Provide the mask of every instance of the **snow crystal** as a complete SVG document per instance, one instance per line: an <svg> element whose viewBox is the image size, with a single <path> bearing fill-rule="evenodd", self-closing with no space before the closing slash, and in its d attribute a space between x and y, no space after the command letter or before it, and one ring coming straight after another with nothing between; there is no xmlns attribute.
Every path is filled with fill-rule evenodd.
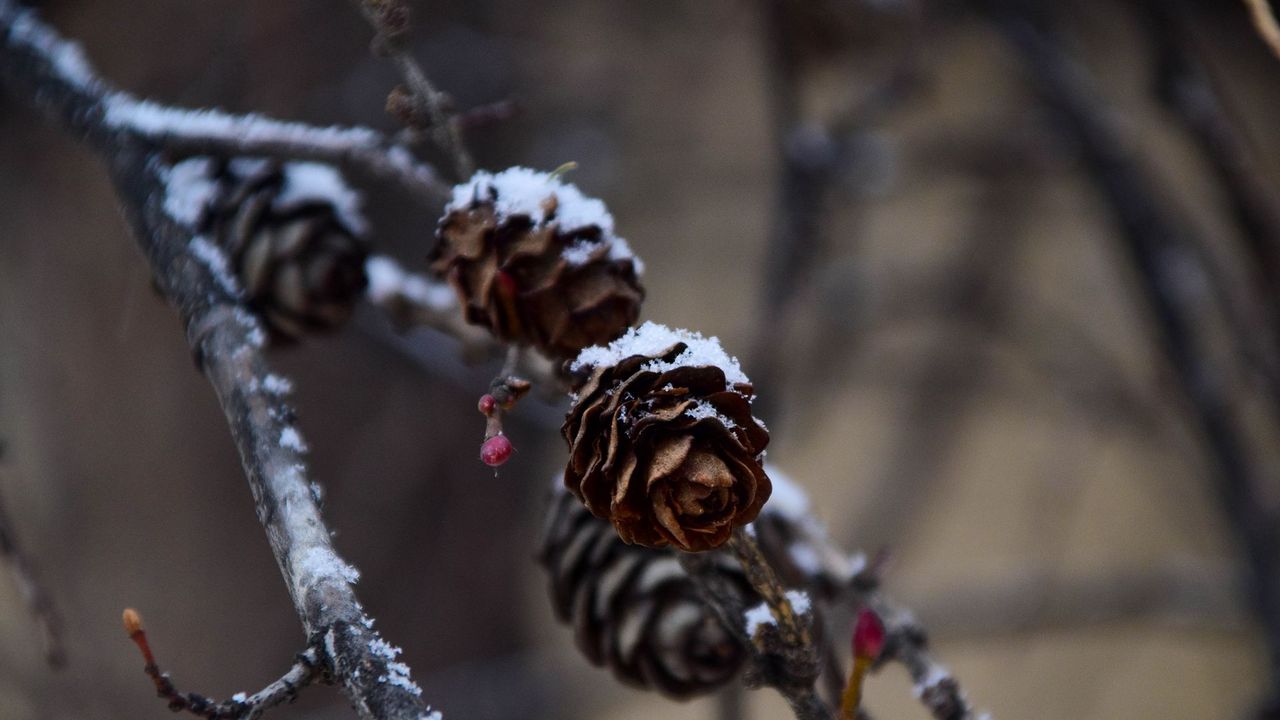
<svg viewBox="0 0 1280 720"><path fill-rule="evenodd" d="M512 167L495 174L484 171L477 172L468 182L455 187L446 212L467 208L473 201L493 199L499 216L526 215L535 225L554 221L565 234L594 225L601 230L601 242L580 241L565 249L561 255L572 265L582 265L602 242L607 247L609 260L632 260L637 273L643 273L643 262L635 256L627 242L614 234L614 220L603 201L585 196L574 184L565 182L558 176L524 167ZM555 197L553 217L547 218L548 199Z"/></svg>
<svg viewBox="0 0 1280 720"><path fill-rule="evenodd" d="M747 610L744 614L744 618L746 626L746 633L750 636L754 636L755 632L761 627L765 625L773 625L775 621L767 603L762 602L757 605Z"/></svg>
<svg viewBox="0 0 1280 720"><path fill-rule="evenodd" d="M674 330L663 325L648 321L637 328L633 328L621 337L606 346L594 346L584 349L572 363L571 370L576 371L586 368L615 365L623 359L635 355L655 355L678 343L684 343L688 348L670 363L656 360L647 363L643 369L662 372L682 366L717 366L725 373L727 386L731 388L734 383L749 383L736 358L726 354L717 337L705 338L701 333L680 329Z"/></svg>
<svg viewBox="0 0 1280 720"><path fill-rule="evenodd" d="M243 692L237 692L230 698L234 702L243 703L247 702L248 698L247 694Z"/></svg>
<svg viewBox="0 0 1280 720"><path fill-rule="evenodd" d="M217 190L217 184L213 177L213 164L211 159L206 157L196 157L179 162L167 170L164 177L166 185L164 203L165 212L179 222L193 227L200 219Z"/></svg>
<svg viewBox="0 0 1280 720"><path fill-rule="evenodd" d="M94 73L79 44L62 38L50 27L38 19L34 11L26 10L7 0L0 0L0 20L10 25L9 41L17 45L24 45L48 59L57 74L68 83L79 88L88 88L96 82Z"/></svg>
<svg viewBox="0 0 1280 720"><path fill-rule="evenodd" d="M918 700L929 689L935 687L950 677L949 671L944 667L938 664L933 664L930 668L925 677L914 685L913 690L914 695Z"/></svg>
<svg viewBox="0 0 1280 720"><path fill-rule="evenodd" d="M729 418L719 412L709 403L697 402L685 411L685 415L695 420L699 420L707 418L715 418L728 429L732 429L738 426Z"/></svg>
<svg viewBox="0 0 1280 720"><path fill-rule="evenodd" d="M267 392L274 395L284 395L292 392L293 388L292 382L286 378L275 374L269 374L263 380L263 389Z"/></svg>
<svg viewBox="0 0 1280 720"><path fill-rule="evenodd" d="M410 669L405 663L396 661L401 652L400 648L392 645L379 637L375 637L367 644L370 652L386 660L388 672L378 677L378 681L400 687L417 696L421 696L422 689L409 677Z"/></svg>
<svg viewBox="0 0 1280 720"><path fill-rule="evenodd" d="M406 272L396 261L384 256L372 256L367 260L365 268L368 279L367 294L370 300L376 303L383 303L396 296L402 296L417 304L425 306L437 311L449 311L457 305L457 296L451 287L443 283L433 282L422 276Z"/></svg>
<svg viewBox="0 0 1280 720"><path fill-rule="evenodd" d="M296 429L291 427L287 427L281 431L279 442L280 447L293 450L299 452L307 452L307 446Z"/></svg>
<svg viewBox="0 0 1280 720"><path fill-rule="evenodd" d="M798 615L802 615L810 611L811 605L810 597L802 591L796 590L788 590L786 595L792 606L793 611Z"/></svg>
<svg viewBox="0 0 1280 720"><path fill-rule="evenodd" d="M238 296L240 292L239 286L235 278L231 273L228 261L221 249L202 236L194 236L188 244L189 251L204 264L224 291L233 296Z"/></svg>
<svg viewBox="0 0 1280 720"><path fill-rule="evenodd" d="M339 558L330 548L319 546L313 546L303 551L293 564L296 573L304 579L302 584L307 585L313 584L318 578L337 576L349 583L356 583L360 576L359 571Z"/></svg>
<svg viewBox="0 0 1280 720"><path fill-rule="evenodd" d="M320 201L332 204L343 223L358 234L367 231L367 222L360 211L361 199L359 193L348 186L339 172L330 166L313 162L291 162L284 165L285 182L275 201L283 205L312 201Z"/></svg>

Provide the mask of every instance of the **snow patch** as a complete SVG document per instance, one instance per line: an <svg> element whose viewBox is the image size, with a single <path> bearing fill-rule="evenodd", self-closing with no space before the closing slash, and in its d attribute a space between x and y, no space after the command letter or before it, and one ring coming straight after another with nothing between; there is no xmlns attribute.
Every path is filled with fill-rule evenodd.
<svg viewBox="0 0 1280 720"><path fill-rule="evenodd" d="M293 383L285 377L274 374L268 374L263 380L262 385L263 389L270 394L279 396L288 394L293 391Z"/></svg>
<svg viewBox="0 0 1280 720"><path fill-rule="evenodd" d="M360 195L348 185L337 170L327 165L313 162L290 162L283 165L284 184L274 202L286 206L293 204L318 201L330 204L334 207L341 221L356 234L367 232L368 224L360 210L362 201Z"/></svg>
<svg viewBox="0 0 1280 720"><path fill-rule="evenodd" d="M933 664L924 678L915 684L913 688L913 693L916 699L920 699L927 690L936 686L950 678L950 673L946 668L938 664Z"/></svg>
<svg viewBox="0 0 1280 720"><path fill-rule="evenodd" d="M302 578L304 585L311 586L318 578L338 576L348 583L356 583L359 579L360 575L359 571L338 557L332 549L320 546L313 546L302 552L293 564L296 574Z"/></svg>
<svg viewBox="0 0 1280 720"><path fill-rule="evenodd" d="M25 9L7 0L0 0L0 20L9 25L9 41L17 45L25 46L48 59L57 74L68 83L78 88L87 88L97 83L95 74L80 45L76 42L65 40L49 26L40 20L34 11Z"/></svg>
<svg viewBox="0 0 1280 720"><path fill-rule="evenodd" d="M177 163L164 172L165 189L164 206L166 213L179 222L192 227L199 222L210 202L216 196L217 183L213 176L213 161L206 157L194 157Z"/></svg>
<svg viewBox="0 0 1280 720"><path fill-rule="evenodd" d="M737 427L731 419L717 411L710 403L698 402L686 410L684 414L695 420L699 420L709 418L715 418L727 429L733 429Z"/></svg>
<svg viewBox="0 0 1280 720"><path fill-rule="evenodd" d="M747 635L753 637L758 629L765 625L772 625L776 623L767 603L762 602L745 611L744 618Z"/></svg>
<svg viewBox="0 0 1280 720"><path fill-rule="evenodd" d="M674 329L648 320L638 328L633 328L607 346L594 346L584 349L571 364L571 371L577 371L582 369L615 365L623 359L636 355L656 355L678 343L686 343L687 349L671 362L654 360L644 365L645 370L663 372L683 366L718 366L725 374L727 388L732 389L733 384L749 382L736 357L729 356L723 349L717 337L706 338L700 333L682 329Z"/></svg>
<svg viewBox="0 0 1280 720"><path fill-rule="evenodd" d="M425 277L407 272L394 260L385 256L372 256L366 262L365 268L368 281L366 293L371 301L380 304L388 301L394 297L401 296L416 304L425 306L435 311L444 312L452 310L457 304L457 296L451 287L444 283L431 282Z"/></svg>
<svg viewBox="0 0 1280 720"><path fill-rule="evenodd" d="M565 182L558 176L524 167L512 167L497 173L478 171L468 182L455 187L445 212L466 209L474 202L492 200L500 218L522 215L529 217L533 224L556 223L564 234L594 226L600 228L600 242L581 240L564 249L561 256L571 265L580 265L588 261L598 247L606 246L609 260L632 260L637 274L643 273L644 266L625 240L615 235L613 218L602 200L585 196L574 184Z"/></svg>
<svg viewBox="0 0 1280 720"><path fill-rule="evenodd" d="M791 604L793 610L796 614L801 615L809 612L811 608L811 602L809 597L805 592L798 590L790 590L786 592L786 596Z"/></svg>
<svg viewBox="0 0 1280 720"><path fill-rule="evenodd" d="M234 297L238 297L241 293L239 285L231 272L228 260L222 250L203 236L195 236L189 241L188 248L192 255L203 263L223 290Z"/></svg>
<svg viewBox="0 0 1280 720"><path fill-rule="evenodd" d="M306 452L307 448L306 444L296 429L291 427L286 427L281 432L279 443L281 448L293 450L297 452Z"/></svg>

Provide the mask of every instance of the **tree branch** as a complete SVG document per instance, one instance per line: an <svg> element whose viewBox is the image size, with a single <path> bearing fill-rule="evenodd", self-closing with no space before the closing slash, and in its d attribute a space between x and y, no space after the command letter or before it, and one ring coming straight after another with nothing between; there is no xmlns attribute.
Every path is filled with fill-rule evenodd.
<svg viewBox="0 0 1280 720"><path fill-rule="evenodd" d="M266 333L257 319L241 307L236 287L228 287L207 247L191 228L170 216L165 208L167 167L158 141L168 136L148 135L127 124L109 123L105 84L96 79L74 45L64 41L32 13L0 0L0 76L11 92L28 99L65 128L83 136L104 156L134 234L149 262L157 286L179 313L189 342L225 413L249 483L258 515L310 643L324 649L320 662L345 692L360 717L372 720L436 720L440 717L423 702L406 665L395 661L399 651L375 633L351 586L359 574L335 553L305 463L305 445L292 423L294 413L286 402L289 381L272 373L262 351Z"/></svg>
<svg viewBox="0 0 1280 720"><path fill-rule="evenodd" d="M1271 658L1271 695L1280 706L1280 541L1274 516L1258 492L1267 478L1245 446L1234 416L1234 402L1219 371L1203 352L1201 330L1213 324L1201 285L1212 287L1218 282L1204 265L1179 225L1171 221L1155 186L1139 164L1120 129L1111 121L1087 74L1058 43L1053 34L1037 26L1023 3L1004 0L977 0L976 5L984 11L1022 59L1047 105L1054 110L1063 136L1080 147L1089 174L1109 206L1143 294L1153 313L1159 345L1179 378L1216 470L1211 479L1248 565L1253 606L1262 625Z"/></svg>

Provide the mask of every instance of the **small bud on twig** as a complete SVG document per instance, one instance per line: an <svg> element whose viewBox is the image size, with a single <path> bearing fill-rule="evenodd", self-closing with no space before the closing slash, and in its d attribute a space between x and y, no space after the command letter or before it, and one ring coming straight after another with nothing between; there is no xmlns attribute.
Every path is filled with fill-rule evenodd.
<svg viewBox="0 0 1280 720"><path fill-rule="evenodd" d="M860 705L863 682L867 671L882 652L885 640L885 628L877 614L869 608L863 608L858 614L852 638L853 663L848 682L842 696L841 709L841 717L845 720L855 720Z"/></svg>
<svg viewBox="0 0 1280 720"><path fill-rule="evenodd" d="M507 462L514 450L512 443L505 435L499 434L486 440L481 447L480 458L487 466L496 467Z"/></svg>

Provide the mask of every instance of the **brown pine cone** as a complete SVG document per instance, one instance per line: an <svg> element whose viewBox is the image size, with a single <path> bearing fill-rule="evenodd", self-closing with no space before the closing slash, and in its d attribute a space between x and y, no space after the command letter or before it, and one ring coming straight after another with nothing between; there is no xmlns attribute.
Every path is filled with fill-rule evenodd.
<svg viewBox="0 0 1280 720"><path fill-rule="evenodd" d="M760 460L769 438L766 428L751 414L752 387L735 360L724 354L717 340L647 322L607 347L588 348L570 368L584 378L561 431L571 450L564 483L594 515L611 521L624 541L657 548L671 545L691 553L711 549L726 543L734 528L754 521L772 490Z"/></svg>
<svg viewBox="0 0 1280 720"><path fill-rule="evenodd" d="M224 250L249 306L259 314L277 339L295 340L309 332L334 330L349 318L366 285L365 262L368 256L367 243L363 237L364 223L357 210L357 198L332 168L314 163L279 163L274 161L240 158L221 163L216 172L217 190L205 216L204 228Z"/></svg>
<svg viewBox="0 0 1280 720"><path fill-rule="evenodd" d="M571 494L558 489L552 500L539 558L549 573L552 604L558 620L572 624L579 649L595 665L609 667L617 679L640 688L651 688L678 699L708 693L733 679L748 655L699 595L693 581L683 572L673 552L624 544L608 523L592 516ZM717 557L717 563L746 597L753 597L740 569L727 557Z"/></svg>
<svg viewBox="0 0 1280 720"><path fill-rule="evenodd" d="M613 222L602 201L584 197L576 187L548 174L513 167L495 175L481 171L468 183L457 187L437 231L437 243L429 257L431 271L450 281L458 294L468 322L488 327L494 335L505 341L534 346L552 358L568 359L587 346L609 342L636 321L644 292L637 279L643 267L624 240L614 235Z"/></svg>

